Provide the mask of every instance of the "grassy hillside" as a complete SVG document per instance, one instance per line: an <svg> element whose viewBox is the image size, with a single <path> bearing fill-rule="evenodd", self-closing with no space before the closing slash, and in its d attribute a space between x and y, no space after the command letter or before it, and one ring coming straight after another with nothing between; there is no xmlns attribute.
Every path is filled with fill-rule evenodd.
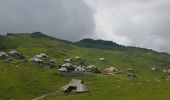
<svg viewBox="0 0 170 100"><path fill-rule="evenodd" d="M119 50L124 51L131 51L136 52L134 51L139 52L140 52L144 53L145 51L145 53L150 52L156 53L157 52L149 49L148 49L136 47L126 46L120 45L116 43L111 41L102 40L98 39L100 40L87 39L89 38L85 39L79 41L75 43L77 46L88 48L93 48L105 50L117 50L121 51Z"/></svg>
<svg viewBox="0 0 170 100"><path fill-rule="evenodd" d="M8 63L4 59L0 59L0 100L11 100L9 99L18 100L29 100L37 97L54 90L59 89L64 85L68 83L70 79L74 78L83 79L86 83L90 90L90 93L74 94L76 93L64 94L61 92L47 98L50 100L98 100L96 99L105 100L162 100L169 100L170 86L170 81L161 79L159 79L163 76L168 75L160 71L154 72L150 71L150 68L155 66L162 70L164 68L170 66L170 55L164 53L160 53L145 49L138 48L134 48L119 46L117 47L123 48L127 48L122 50L114 48L110 49L94 48L85 48L83 44L77 44L47 36L37 32L32 34L17 34L13 35L9 34L5 36L0 36L0 47L2 51L8 51L14 49L20 51L29 59L35 55L44 52L48 54L51 59L55 59L59 65L61 64L65 58L80 56L85 59L90 63L95 65L101 70L105 68L113 66L123 71L123 73L118 74L110 76L108 75L87 73L85 76L75 77L61 76L56 73L58 69L54 68L47 68L29 61L24 63L19 63L18 59ZM131 67L137 70L137 80L128 80L127 75L126 69ZM104 57L106 60L101 62L98 58ZM14 67L17 65L19 68Z"/></svg>
<svg viewBox="0 0 170 100"><path fill-rule="evenodd" d="M117 44L111 41L96 40L90 39L82 39L84 40L80 40L79 42L76 42L77 45L83 47L90 48L94 48L106 50L114 50L112 49L117 50L123 50L127 49L123 46Z"/></svg>

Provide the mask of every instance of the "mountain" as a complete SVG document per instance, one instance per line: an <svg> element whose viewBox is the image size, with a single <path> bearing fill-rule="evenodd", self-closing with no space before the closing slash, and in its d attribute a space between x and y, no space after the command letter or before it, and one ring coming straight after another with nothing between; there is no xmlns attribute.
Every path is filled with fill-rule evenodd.
<svg viewBox="0 0 170 100"><path fill-rule="evenodd" d="M162 70L170 67L170 55L166 53L162 53L147 49L143 48L122 46L113 42L109 41L99 40L85 39L75 43L64 40L58 39L44 34L39 32L32 33L10 33L6 35L0 35L0 51L8 52L14 49L23 53L27 60L26 62L20 63L20 61L14 58L10 63L3 59L0 59L0 100L30 100L37 97L47 93L50 93L56 90L60 90L61 87L67 84L70 80L74 78L83 79L85 83L91 91L89 93L85 93L79 94L71 93L66 95L59 91L53 95L49 95L48 100L88 100L110 100L110 98L114 98L116 100L153 100L158 99L158 95L160 100L169 100L169 95L170 81L161 78L161 77L170 75L169 74L163 73ZM56 60L58 65L63 64L63 60L67 58L73 58L79 56L83 58L91 64L97 66L98 69L102 71L104 68L113 67L120 69L123 73L112 75L108 75L99 74L87 73L83 76L71 77L73 76L62 76L57 74L58 68L50 68L32 62L28 60L39 53L45 53L52 59ZM137 78L136 80L128 80L126 68L133 68L136 70ZM149 69L152 67L156 67L160 70L154 72ZM98 60L102 57L105 58L105 61Z"/></svg>
<svg viewBox="0 0 170 100"><path fill-rule="evenodd" d="M69 41L65 40L58 39L51 36L46 35L40 32L36 32L32 33L7 33L7 36L4 36L0 35L0 39L1 43L0 44L0 48L6 46L8 48L9 45L10 45L11 48L18 44L19 43L14 44L12 44L16 42L19 40L15 40L15 42L11 42L11 40L10 39L6 39L6 38L11 37L18 37L23 38L20 36L28 36L32 38L33 40L36 39L42 39L42 38L51 40L58 41L68 44L70 44L81 47L88 48L94 48L104 50L125 50L123 51L128 50L137 51L148 52L152 52L156 53L157 52L149 49L147 49L138 47L126 46L120 45L114 42L110 41L103 40L99 40L89 39L91 38L84 39L74 43ZM7 43L11 43L9 44Z"/></svg>
<svg viewBox="0 0 170 100"><path fill-rule="evenodd" d="M99 40L88 39L84 39L82 40L81 40L78 42L75 43L79 46L80 46L88 48L94 48L106 50L115 50L113 49L118 50L123 50L126 48L123 46L118 44L111 41Z"/></svg>
<svg viewBox="0 0 170 100"><path fill-rule="evenodd" d="M111 41L101 40L102 39L97 40L86 38L88 39L84 39L79 41L75 43L77 46L88 48L94 48L104 50L108 50L113 51L111 50L126 51L130 51L137 52L146 53L148 52L157 53L156 51L149 49L137 47L130 46L126 46L120 45L116 43Z"/></svg>

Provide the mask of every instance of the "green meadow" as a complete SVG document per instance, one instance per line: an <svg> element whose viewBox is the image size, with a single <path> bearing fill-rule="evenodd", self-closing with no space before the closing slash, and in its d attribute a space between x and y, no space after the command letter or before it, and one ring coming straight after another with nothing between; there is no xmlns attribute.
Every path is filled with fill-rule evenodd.
<svg viewBox="0 0 170 100"><path fill-rule="evenodd" d="M168 68L170 65L170 55L165 53L161 53L146 49L133 47L123 47L123 50L113 48L105 49L101 47L100 48L94 47L95 48L85 46L81 43L79 44L57 39L41 34L28 34L25 33L21 34L0 36L0 47L5 51L16 49L18 51L22 52L27 59L31 58L35 55L41 53L47 53L50 58L56 60L58 64L62 64L64 59L69 58L74 58L75 56L79 56L87 60L91 64L96 65L101 71L105 68L111 67L115 67L121 70L122 73L111 75L96 74L92 73L87 73L83 76L76 77L66 76L62 76L57 74L57 68L48 68L45 66L39 65L28 60L28 61L24 63L20 63L19 60L15 59L13 61L9 62L3 59L0 59L0 100L30 100L38 97L44 94L49 93L56 90L60 90L60 88L68 83L72 78L84 80L86 84L90 91L86 93L69 93L65 94L60 91L53 94L43 99L46 100L170 100L170 80L160 79L164 76L168 76L168 74L162 72L163 68ZM136 71L137 79L133 80L128 79L126 68L134 68L137 72ZM158 67L161 71L151 71L150 68L153 67ZM99 61L100 57L105 57L105 61ZM20 66L17 69L16 66Z"/></svg>

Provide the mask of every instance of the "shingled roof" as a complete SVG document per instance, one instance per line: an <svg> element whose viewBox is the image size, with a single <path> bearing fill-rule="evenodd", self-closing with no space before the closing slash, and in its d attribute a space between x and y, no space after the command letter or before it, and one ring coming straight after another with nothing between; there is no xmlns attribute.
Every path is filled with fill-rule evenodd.
<svg viewBox="0 0 170 100"><path fill-rule="evenodd" d="M71 91L76 92L80 92L78 93L82 92L85 92L89 91L87 87L84 85L84 81L83 80L73 79L69 82L69 84L63 87L63 91L66 92L73 92Z"/></svg>

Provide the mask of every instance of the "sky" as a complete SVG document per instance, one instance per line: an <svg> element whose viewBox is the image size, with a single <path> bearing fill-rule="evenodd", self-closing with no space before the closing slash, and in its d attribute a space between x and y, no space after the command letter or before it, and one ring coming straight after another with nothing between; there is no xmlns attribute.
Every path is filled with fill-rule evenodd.
<svg viewBox="0 0 170 100"><path fill-rule="evenodd" d="M110 40L123 45L142 47L164 52L170 53L170 0L0 0L0 34L22 32L30 32L28 33L39 31L54 37L71 41L77 41L84 38L102 39L106 40Z"/></svg>

